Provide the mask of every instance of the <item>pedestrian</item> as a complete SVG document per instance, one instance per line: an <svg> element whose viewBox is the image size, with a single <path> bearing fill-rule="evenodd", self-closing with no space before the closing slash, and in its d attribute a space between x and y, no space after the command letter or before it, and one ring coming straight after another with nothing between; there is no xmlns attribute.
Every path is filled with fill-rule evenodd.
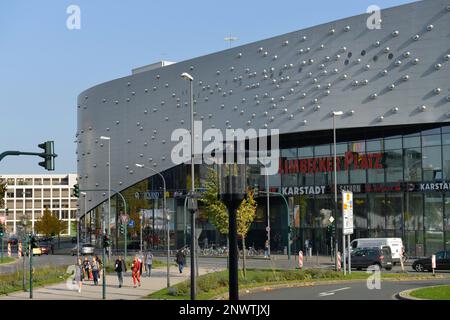
<svg viewBox="0 0 450 320"><path fill-rule="evenodd" d="M131 268L132 270L132 275L134 287L136 288L136 282L138 282L139 286L141 286L140 277L140 271L141 265L140 263L137 255L136 254L133 260Z"/></svg>
<svg viewBox="0 0 450 320"><path fill-rule="evenodd" d="M75 274L74 281L77 282L78 286L78 292L81 293L82 284L83 276L83 264L81 259L80 257L77 261L77 263L75 266Z"/></svg>
<svg viewBox="0 0 450 320"><path fill-rule="evenodd" d="M151 251L152 250L148 250L148 251L145 258L146 272L147 270L147 277L150 277L151 275L152 263L153 259L153 255Z"/></svg>
<svg viewBox="0 0 450 320"><path fill-rule="evenodd" d="M95 258L98 263L99 270L98 275L98 279L97 279L100 283L103 275L103 264L101 260L98 256L95 256Z"/></svg>
<svg viewBox="0 0 450 320"><path fill-rule="evenodd" d="M94 283L94 285L98 285L99 271L99 264L96 258L97 257L93 257L92 262L92 271Z"/></svg>
<svg viewBox="0 0 450 320"><path fill-rule="evenodd" d="M87 257L85 257L83 264L83 279L85 280L89 280L90 278L90 273L89 275L90 267L90 263Z"/></svg>
<svg viewBox="0 0 450 320"><path fill-rule="evenodd" d="M123 273L127 271L126 264L124 260L123 261L121 256L119 256L117 260L115 262L115 270L117 274L119 283L119 288L121 288L123 284Z"/></svg>
<svg viewBox="0 0 450 320"><path fill-rule="evenodd" d="M179 273L181 274L185 265L186 261L186 258L184 253L183 250L179 249L177 252L176 257L176 262L178 265L179 269Z"/></svg>
<svg viewBox="0 0 450 320"><path fill-rule="evenodd" d="M140 265L140 269L139 271L141 277L142 275L142 273L144 261L144 257L142 251L140 251L138 258Z"/></svg>
<svg viewBox="0 0 450 320"><path fill-rule="evenodd" d="M267 240L265 241L264 252L264 258L269 258L269 241Z"/></svg>

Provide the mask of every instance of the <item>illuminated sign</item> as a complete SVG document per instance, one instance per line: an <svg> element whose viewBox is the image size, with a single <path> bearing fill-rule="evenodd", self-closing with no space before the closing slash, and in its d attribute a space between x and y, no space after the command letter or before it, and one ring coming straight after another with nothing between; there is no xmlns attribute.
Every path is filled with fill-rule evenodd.
<svg viewBox="0 0 450 320"><path fill-rule="evenodd" d="M290 174L299 173L303 174L310 173L322 173L334 171L334 157L330 156L328 157L297 159L292 159L280 158L279 170L279 174ZM384 169L383 160L383 153L374 153L362 154L354 152L346 152L344 156L336 156L336 171L349 170L357 170L380 169Z"/></svg>

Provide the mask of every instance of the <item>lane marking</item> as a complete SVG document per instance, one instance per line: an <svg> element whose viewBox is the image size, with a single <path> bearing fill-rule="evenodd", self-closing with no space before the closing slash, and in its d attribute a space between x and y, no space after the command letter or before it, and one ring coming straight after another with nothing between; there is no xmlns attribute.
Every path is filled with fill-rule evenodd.
<svg viewBox="0 0 450 320"><path fill-rule="evenodd" d="M346 287L342 288L331 290L325 292L319 293L319 297L321 297L333 295L335 294L335 292L351 289L351 287Z"/></svg>

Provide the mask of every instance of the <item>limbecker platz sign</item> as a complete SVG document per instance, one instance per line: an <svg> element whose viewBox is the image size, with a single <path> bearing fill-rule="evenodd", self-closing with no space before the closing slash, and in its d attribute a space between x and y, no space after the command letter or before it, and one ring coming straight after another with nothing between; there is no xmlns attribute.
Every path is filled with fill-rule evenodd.
<svg viewBox="0 0 450 320"><path fill-rule="evenodd" d="M299 173L303 174L310 173L322 173L334 171L334 156L329 156L327 157L322 157L299 159L293 159L279 158L279 174L292 174ZM383 158L383 153L372 153L362 154L354 152L346 152L344 156L336 156L336 171L347 170L356 170L379 169L384 169Z"/></svg>

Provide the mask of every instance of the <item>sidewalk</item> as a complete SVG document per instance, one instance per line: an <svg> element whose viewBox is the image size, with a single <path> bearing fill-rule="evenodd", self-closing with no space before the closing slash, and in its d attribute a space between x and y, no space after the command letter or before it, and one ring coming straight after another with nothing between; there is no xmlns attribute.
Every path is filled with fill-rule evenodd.
<svg viewBox="0 0 450 320"><path fill-rule="evenodd" d="M118 288L118 283L117 276L110 274L106 275L106 299L111 300L134 300L141 299L151 293L157 291L166 287L166 268L158 268L153 270L150 278L145 277L141 277L141 287L134 288L132 279L131 272L127 272L124 276L124 284L122 288ZM102 299L102 282L95 286L91 280L83 283L81 294L76 290L69 289L65 282L45 287L37 288L33 290L33 300L87 300ZM176 267L171 267L170 278L171 285L181 282L185 280L189 279L190 271L189 267L185 268L181 275ZM29 300L29 292L17 292L6 296L0 296L0 300ZM199 268L200 275L211 272L218 271L222 268Z"/></svg>

